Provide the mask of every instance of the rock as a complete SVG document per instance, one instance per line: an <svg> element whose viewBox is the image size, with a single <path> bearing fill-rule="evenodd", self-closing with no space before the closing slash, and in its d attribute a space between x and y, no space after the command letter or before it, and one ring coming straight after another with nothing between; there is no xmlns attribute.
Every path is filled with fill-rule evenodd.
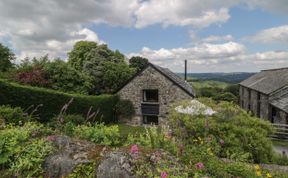
<svg viewBox="0 0 288 178"><path fill-rule="evenodd" d="M132 171L131 173L132 168L127 157L125 156L123 152L119 152L115 151L108 154L102 161L98 167L96 177L99 178L133 178L136 176L133 176Z"/></svg>
<svg viewBox="0 0 288 178"><path fill-rule="evenodd" d="M92 162L92 161L88 159L88 154L95 146L95 145L88 142L79 142L74 140L72 141L69 137L65 136L56 136L56 137L53 143L54 146L58 151L47 157L44 162L45 176L45 177L49 177L58 178L64 177L71 173L76 166L77 165L83 163L87 163Z"/></svg>

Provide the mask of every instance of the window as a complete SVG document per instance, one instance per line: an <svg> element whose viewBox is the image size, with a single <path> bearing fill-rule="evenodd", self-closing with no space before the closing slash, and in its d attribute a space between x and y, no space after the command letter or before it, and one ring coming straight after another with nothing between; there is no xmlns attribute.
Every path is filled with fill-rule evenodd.
<svg viewBox="0 0 288 178"><path fill-rule="evenodd" d="M146 124L153 124L158 125L158 116L152 115L143 115L143 123Z"/></svg>
<svg viewBox="0 0 288 178"><path fill-rule="evenodd" d="M143 90L143 102L158 102L158 97L159 99L158 94L158 90Z"/></svg>

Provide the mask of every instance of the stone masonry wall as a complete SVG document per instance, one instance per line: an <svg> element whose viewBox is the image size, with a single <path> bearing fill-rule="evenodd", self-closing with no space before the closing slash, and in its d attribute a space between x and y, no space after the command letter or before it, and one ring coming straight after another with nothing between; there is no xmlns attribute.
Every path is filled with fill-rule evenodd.
<svg viewBox="0 0 288 178"><path fill-rule="evenodd" d="M142 124L141 104L143 99L143 90L150 89L158 89L159 95L159 124L165 124L167 115L168 114L170 105L174 102L182 100L192 99L192 97L160 73L150 66L140 74L131 81L118 92L121 99L126 99L130 100L133 104L136 112L136 115L131 119L120 118L120 121L125 122L129 124L138 125Z"/></svg>
<svg viewBox="0 0 288 178"><path fill-rule="evenodd" d="M240 86L240 105L244 110L252 112L253 115L257 116L258 98L258 92L254 90L252 90L242 86ZM267 119L269 119L269 103L268 99L269 99L267 95L260 93L259 92L260 98L260 118ZM251 99L249 99L249 92L250 90ZM249 108L249 103L250 105L250 111Z"/></svg>

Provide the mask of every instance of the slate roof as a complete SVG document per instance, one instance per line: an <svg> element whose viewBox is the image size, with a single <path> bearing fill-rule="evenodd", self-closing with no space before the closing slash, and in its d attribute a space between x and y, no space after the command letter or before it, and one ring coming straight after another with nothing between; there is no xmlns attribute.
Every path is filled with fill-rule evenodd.
<svg viewBox="0 0 288 178"><path fill-rule="evenodd" d="M263 70L259 73L258 73L243 81L239 84L241 85L265 94L269 94L283 87L288 84L288 68L278 68L280 69Z"/></svg>
<svg viewBox="0 0 288 178"><path fill-rule="evenodd" d="M287 114L288 112L288 86L284 87L271 96L269 100L270 100L270 104L286 112Z"/></svg>
<svg viewBox="0 0 288 178"><path fill-rule="evenodd" d="M190 95L195 97L196 96L195 92L193 88L189 83L184 80L179 76L173 72L168 69L169 68L164 68L157 65L151 64L151 63L149 64L163 75L169 79L174 83L184 90L185 91Z"/></svg>
<svg viewBox="0 0 288 178"><path fill-rule="evenodd" d="M191 96L195 97L196 95L196 94L194 90L191 85L184 80L180 77L171 71L167 68L164 68L154 64L150 63L146 66L146 67L136 74L126 83L120 88L115 92L117 93L119 91L131 81L140 74L148 67L150 66L160 73L172 82L183 90L188 94Z"/></svg>

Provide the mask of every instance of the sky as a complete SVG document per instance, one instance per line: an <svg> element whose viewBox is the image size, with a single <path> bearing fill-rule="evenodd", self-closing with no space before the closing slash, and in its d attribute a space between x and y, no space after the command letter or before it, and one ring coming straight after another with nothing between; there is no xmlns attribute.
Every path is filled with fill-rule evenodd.
<svg viewBox="0 0 288 178"><path fill-rule="evenodd" d="M52 58L58 57L67 60L67 54L76 42L82 40L94 41L100 44L107 44L110 49L118 50L124 54L128 59L133 56L140 56L148 58L150 62L170 69L175 72L183 72L185 58L188 62L188 72L192 73L205 72L257 72L264 69L288 67L288 0L80 0L0 0L0 42L10 48L17 56L17 63L26 57L39 57L47 54Z"/></svg>

